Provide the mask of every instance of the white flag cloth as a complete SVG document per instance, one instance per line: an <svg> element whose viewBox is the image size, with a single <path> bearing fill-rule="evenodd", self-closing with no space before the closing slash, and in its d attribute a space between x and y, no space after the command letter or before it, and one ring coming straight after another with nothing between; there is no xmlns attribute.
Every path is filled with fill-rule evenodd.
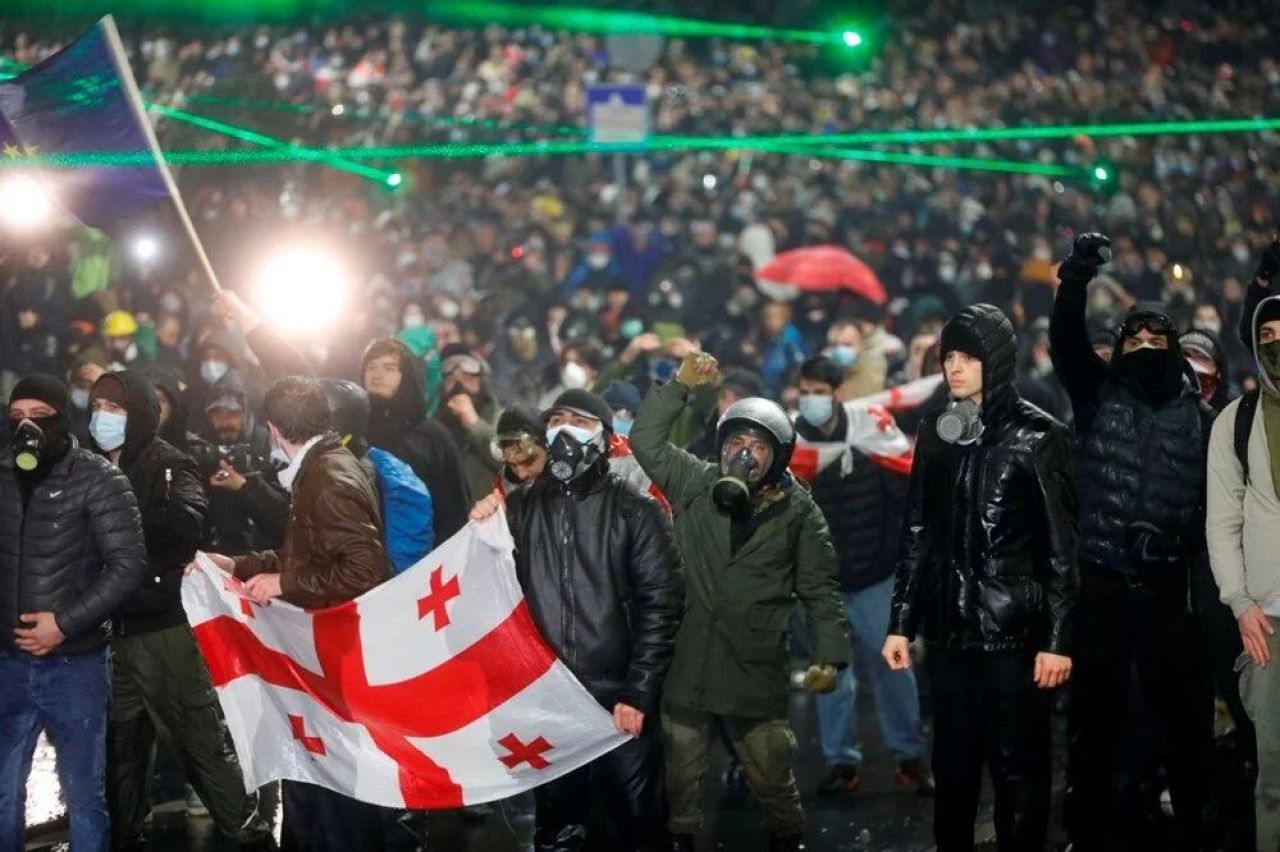
<svg viewBox="0 0 1280 852"><path fill-rule="evenodd" d="M514 574L513 543L502 513L481 524L472 523L411 569L350 602L325 610L303 610L276 599L264 607L250 601L240 585L200 554L198 569L183 581L183 603L216 687L250 791L280 778L313 783L372 804L419 809L454 808L509 797L573 771L625 742L607 713L554 655L537 631Z"/></svg>

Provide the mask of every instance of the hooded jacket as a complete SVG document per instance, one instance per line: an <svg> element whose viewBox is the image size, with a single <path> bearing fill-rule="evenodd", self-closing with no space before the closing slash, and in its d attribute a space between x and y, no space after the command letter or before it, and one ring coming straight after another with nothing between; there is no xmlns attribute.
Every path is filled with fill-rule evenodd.
<svg viewBox="0 0 1280 852"><path fill-rule="evenodd" d="M181 583L185 566L192 560L199 544L208 501L194 461L158 436L159 409L153 386L133 370L104 374L95 390L105 381L116 381L125 389L127 418L125 440L117 465L130 480L141 515L147 554L148 573L141 588L124 602L113 619L113 632L119 636L150 633L187 623L181 600Z"/></svg>
<svg viewBox="0 0 1280 852"><path fill-rule="evenodd" d="M389 401L370 395L370 412L366 435L369 444L390 453L408 464L425 485L433 500L435 541L443 544L467 523L471 500L456 444L444 425L428 416L421 362L401 341L390 339L383 343L399 354L401 367L401 381L394 396ZM366 351L361 368L362 376L373 349Z"/></svg>
<svg viewBox="0 0 1280 852"><path fill-rule="evenodd" d="M1085 572L1095 569L1139 579L1164 580L1164 575L1147 577L1133 551L1135 524L1152 525L1189 560L1203 550L1206 454L1213 412L1200 399L1198 390L1174 338L1169 351L1178 372L1169 379L1181 383L1166 401L1153 400L1119 366L1124 339L1116 340L1116 352L1110 364L1095 355L1084 323L1088 280L1064 279L1056 295L1050 331L1053 363L1071 398L1075 419L1080 517L1080 559Z"/></svg>
<svg viewBox="0 0 1280 852"><path fill-rule="evenodd" d="M1240 411L1240 399L1228 404L1214 422L1209 444L1206 534L1210 563L1222 602L1229 606L1237 617L1257 603L1270 616L1280 616L1280 564L1274 556L1280 552L1280 495L1273 480L1268 436L1262 404L1256 407L1247 447L1250 474L1247 482L1235 448L1235 423ZM1280 296L1265 296L1267 291L1252 285L1249 291L1260 291L1265 297L1249 299L1252 331L1246 341L1251 352L1257 353L1257 319L1266 303L1280 303ZM1261 393L1280 396L1280 391L1259 362L1258 367Z"/></svg>
<svg viewBox="0 0 1280 852"><path fill-rule="evenodd" d="M910 482L901 555L897 570L889 633L914 638L919 631L928 641L953 649L1045 651L1062 654L1070 653L1072 616L1078 588L1076 507L1069 460L1069 440L1065 427L1019 396L1014 386L1016 346L1012 325L997 308L975 304L953 316L944 332L944 342L953 333L968 343L959 349L982 360L982 433L972 445L946 444L937 433L938 410L926 415L921 423Z"/></svg>

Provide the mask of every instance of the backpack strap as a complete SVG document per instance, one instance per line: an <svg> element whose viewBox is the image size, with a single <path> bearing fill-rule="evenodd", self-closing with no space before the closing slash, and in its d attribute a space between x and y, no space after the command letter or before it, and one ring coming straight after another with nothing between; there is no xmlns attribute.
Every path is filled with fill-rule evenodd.
<svg viewBox="0 0 1280 852"><path fill-rule="evenodd" d="M1234 424L1234 449L1242 468L1244 482L1248 485L1249 477L1248 443L1251 433L1260 396L1260 389L1256 389L1247 393L1242 397L1236 413L1236 418Z"/></svg>

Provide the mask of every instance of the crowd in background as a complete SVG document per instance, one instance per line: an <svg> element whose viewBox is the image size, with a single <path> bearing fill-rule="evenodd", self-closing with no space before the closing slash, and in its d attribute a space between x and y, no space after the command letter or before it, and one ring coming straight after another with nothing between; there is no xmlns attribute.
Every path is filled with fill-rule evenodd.
<svg viewBox="0 0 1280 852"><path fill-rule="evenodd" d="M266 318L233 297L215 301L175 229L159 255L137 258L127 244L64 228L5 235L0 270L0 387L36 372L66 377L82 443L88 445L89 392L104 371L142 369L158 390L162 436L195 458L213 494L201 546L238 554L269 545L282 523L260 400L272 375L303 372L354 379L374 398L368 443L390 447L420 473L435 501L437 540L458 529L472 500L490 491L503 462L488 451L504 408L546 409L566 389L610 390L625 423L651 384L668 382L690 350L711 352L725 368L725 384L672 439L705 457L714 449L716 417L735 399L763 395L796 409L803 362L826 353L843 371L838 397L855 400L939 371L938 338L944 319L972 301L997 304L1019 331L1019 391L1064 422L1074 413L1050 359L1049 325L1061 259L1078 227L1109 233L1114 256L1088 291L1091 342L1109 354L1120 319L1138 301L1158 300L1211 366L1213 395L1254 383L1257 364L1236 333L1253 269L1272 237L1280 193L1280 134L1236 135L1089 137L917 149L1109 169L1110 181L876 165L824 157L728 150L400 163L405 183L396 191L313 165L185 170L178 182L222 282L253 303L256 268L273 247L295 240L340 252L352 280L352 295L334 327L279 341ZM582 138L586 87L597 82L640 82L650 94L652 132L688 134L831 133L845 130L1170 120L1280 115L1280 65L1261 5L1118 2L1020 9L890 0L863 57L785 43L668 40L647 72L626 71L599 37L528 28L452 30L405 20L188 32L150 27L124 33L149 98L312 144L354 145ZM871 265L889 293L884 306L842 292L787 294L760 285L754 272L780 251L822 244L840 244ZM34 35L4 32L4 54L29 65L59 46ZM159 121L165 148L230 147L177 122Z"/></svg>

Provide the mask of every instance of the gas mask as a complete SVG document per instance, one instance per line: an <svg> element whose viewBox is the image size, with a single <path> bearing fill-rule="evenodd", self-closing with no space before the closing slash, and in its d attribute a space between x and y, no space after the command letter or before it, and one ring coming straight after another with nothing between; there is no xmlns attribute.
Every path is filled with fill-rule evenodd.
<svg viewBox="0 0 1280 852"><path fill-rule="evenodd" d="M966 400L952 401L939 417L936 424L936 430L939 437L948 444L969 445L975 443L983 433L983 427L978 404L967 398Z"/></svg>
<svg viewBox="0 0 1280 852"><path fill-rule="evenodd" d="M19 471L29 474L37 469L44 455L46 447L46 437L43 429L31 419L25 417L12 429L13 435L13 449L15 464ZM40 418L48 421L54 418Z"/></svg>
<svg viewBox="0 0 1280 852"><path fill-rule="evenodd" d="M723 511L731 513L743 510L749 503L752 490L758 487L771 463L771 458L763 465L759 464L750 449L744 447L734 450L732 446L732 440L727 440L721 452L720 467L721 477L712 488L712 499L716 506ZM764 438L754 432L750 432L754 436Z"/></svg>
<svg viewBox="0 0 1280 852"><path fill-rule="evenodd" d="M547 436L549 471L556 480L562 483L572 482L593 466L604 454L606 450L603 427L598 426L594 432L570 425L562 425L548 429Z"/></svg>

